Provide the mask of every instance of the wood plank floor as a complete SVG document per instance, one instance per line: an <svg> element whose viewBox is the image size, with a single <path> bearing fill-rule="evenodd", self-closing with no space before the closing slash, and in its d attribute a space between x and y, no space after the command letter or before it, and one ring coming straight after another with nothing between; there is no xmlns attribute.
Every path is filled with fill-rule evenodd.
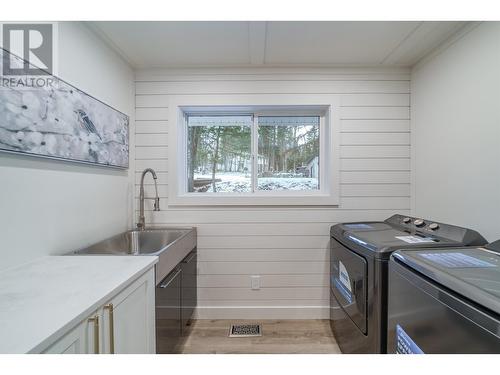
<svg viewBox="0 0 500 375"><path fill-rule="evenodd" d="M340 350L332 334L328 320L194 320L191 325L190 330L176 348L176 353L189 354L289 354L340 353ZM261 323L262 337L242 337L230 338L228 335L231 324L243 324L246 323Z"/></svg>

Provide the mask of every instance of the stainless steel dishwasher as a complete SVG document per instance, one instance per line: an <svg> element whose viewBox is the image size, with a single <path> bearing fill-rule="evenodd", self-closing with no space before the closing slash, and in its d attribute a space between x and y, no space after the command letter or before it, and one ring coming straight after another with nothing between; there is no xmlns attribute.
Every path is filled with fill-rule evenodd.
<svg viewBox="0 0 500 375"><path fill-rule="evenodd" d="M165 277L156 287L156 349L157 353L174 353L177 345L181 337L181 277L182 269L178 265L174 270Z"/></svg>
<svg viewBox="0 0 500 375"><path fill-rule="evenodd" d="M181 263L182 274L181 283L181 334L184 334L186 330L186 326L188 326L192 317L197 304L197 252L195 248Z"/></svg>
<svg viewBox="0 0 500 375"><path fill-rule="evenodd" d="M197 251L195 247L157 286L156 289L156 339L157 353L162 354L175 353L179 344L182 340L193 314L197 304Z"/></svg>

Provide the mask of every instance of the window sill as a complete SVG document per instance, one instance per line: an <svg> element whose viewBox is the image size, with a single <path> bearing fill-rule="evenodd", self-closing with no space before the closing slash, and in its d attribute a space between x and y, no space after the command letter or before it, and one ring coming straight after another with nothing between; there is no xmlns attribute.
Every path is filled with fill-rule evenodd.
<svg viewBox="0 0 500 375"><path fill-rule="evenodd" d="M169 206L333 206L338 207L339 203L338 198L327 194L301 195L289 194L291 195L275 195L271 196L257 195L249 195L243 194L235 196L232 192L231 195L218 194L214 196L213 194L194 193L177 196L169 199Z"/></svg>

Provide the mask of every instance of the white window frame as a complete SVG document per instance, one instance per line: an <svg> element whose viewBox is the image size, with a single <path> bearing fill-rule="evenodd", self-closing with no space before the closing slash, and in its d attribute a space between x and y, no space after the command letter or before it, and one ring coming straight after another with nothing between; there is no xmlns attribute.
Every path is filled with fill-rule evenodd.
<svg viewBox="0 0 500 375"><path fill-rule="evenodd" d="M253 95L178 95L169 97L169 195L168 202L169 206L216 206L220 205L235 206L257 206L262 205L285 206L339 206L339 172L340 154L339 150L340 102L338 95L320 94L255 94ZM304 191L258 191L246 193L203 193L187 191L187 115L206 114L210 113L225 114L292 115L312 115L320 117L320 189ZM253 126L252 143L255 139L257 127ZM256 144L252 144L252 151L255 151ZM253 160L253 169L257 161ZM256 174L252 172L253 179Z"/></svg>

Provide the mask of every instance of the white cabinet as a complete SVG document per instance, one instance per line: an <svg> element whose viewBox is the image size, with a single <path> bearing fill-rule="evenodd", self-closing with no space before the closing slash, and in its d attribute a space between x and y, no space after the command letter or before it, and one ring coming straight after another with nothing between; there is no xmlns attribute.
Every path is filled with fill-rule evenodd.
<svg viewBox="0 0 500 375"><path fill-rule="evenodd" d="M125 290L113 298L103 307L102 314L102 346L101 351L105 353L128 354L128 353L141 354L155 354L155 282L153 268L147 274L137 280Z"/></svg>
<svg viewBox="0 0 500 375"><path fill-rule="evenodd" d="M41 352L45 354L81 354L98 353L100 349L98 340L99 334L99 324L98 311L95 311L89 318L84 320L76 327L66 334L47 349Z"/></svg>
<svg viewBox="0 0 500 375"><path fill-rule="evenodd" d="M89 323L86 319L85 321L81 323L75 328L71 331L65 335L54 344L42 353L51 354L82 354L89 353L88 343L89 341L87 335Z"/></svg>
<svg viewBox="0 0 500 375"><path fill-rule="evenodd" d="M64 354L82 354L86 353L95 354L101 353L132 354L155 353L155 287L154 268L151 269L134 281L122 291L112 298L71 331L65 335L43 353Z"/></svg>

